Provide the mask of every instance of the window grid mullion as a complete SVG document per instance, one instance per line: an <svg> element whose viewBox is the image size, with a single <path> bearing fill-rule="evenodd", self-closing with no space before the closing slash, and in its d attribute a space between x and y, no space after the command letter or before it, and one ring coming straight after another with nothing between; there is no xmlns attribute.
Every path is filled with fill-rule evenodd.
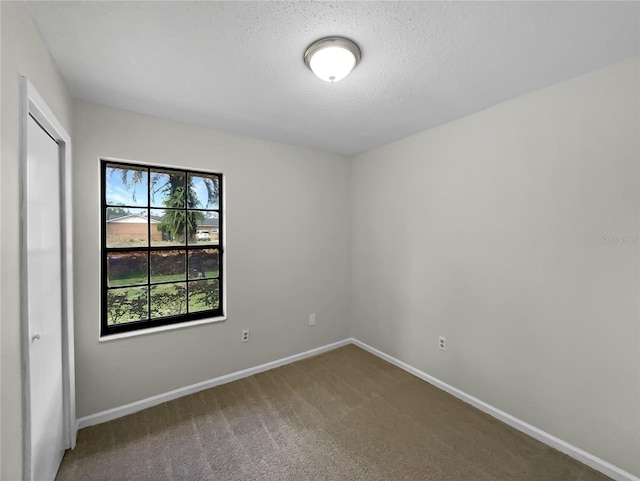
<svg viewBox="0 0 640 481"><path fill-rule="evenodd" d="M220 174L159 167L166 173L181 173L185 179L184 208L164 207L164 211L183 211L185 221L184 244L171 246L152 246L151 197L151 170L156 167L102 160L101 183L102 207L102 246L103 284L102 335L110 334L187 321L201 319L213 315L223 315L222 294L223 258L224 248L221 244L223 228L222 209L222 179ZM109 207L146 210L146 221L147 241L146 246L128 247L107 247L108 236L107 227L108 216L107 211ZM120 169L133 169L147 172L147 206L109 205L106 201L107 185L106 172L109 167ZM110 290L121 288L132 288L135 287L147 287L147 318L139 320L109 325L107 295ZM115 252L127 253L134 252L145 252L147 259L147 283L109 287L109 278L108 255ZM152 319L151 302L151 287L157 285L174 284L180 282L186 285L185 291L186 313ZM151 283L151 251L171 251L180 250L185 251L185 279L178 281L166 281ZM187 201L189 180L189 176L198 176L199 174L215 180L218 191L218 205L216 209L206 209L190 208ZM218 228L218 244L197 245L189 243L189 212L212 212L217 214ZM212 281L217 279L218 304L216 308L202 311L190 312L189 299L190 283L196 281ZM209 249L217 251L218 266L217 276L194 279L189 279L190 253Z"/></svg>
<svg viewBox="0 0 640 481"><path fill-rule="evenodd" d="M150 168L147 168L147 230L148 234L147 243L147 305L148 303L147 310L148 314L147 319L151 321L151 289L150 285L151 269L151 254L150 250L151 242L151 193L150 195L151 187L151 175Z"/></svg>
<svg viewBox="0 0 640 481"><path fill-rule="evenodd" d="M184 201L185 237L185 244L187 247L185 257L185 267L186 289L186 308L187 316L190 312L189 299L189 255L190 248L187 229L188 212L188 208L187 195L189 180L188 175L185 171L185 197Z"/></svg>

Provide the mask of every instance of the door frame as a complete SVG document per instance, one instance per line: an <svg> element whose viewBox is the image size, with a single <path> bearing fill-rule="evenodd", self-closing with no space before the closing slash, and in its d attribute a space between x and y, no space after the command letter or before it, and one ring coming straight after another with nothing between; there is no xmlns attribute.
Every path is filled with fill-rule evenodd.
<svg viewBox="0 0 640 481"><path fill-rule="evenodd" d="M20 309L22 374L23 480L30 481L32 477L31 466L31 429L30 362L29 353L31 343L28 318L27 227L27 169L27 127L30 115L55 139L59 146L60 168L61 241L62 305L62 349L63 405L65 436L65 448L74 448L76 444L77 428L75 392L74 317L73 304L72 191L71 138L44 100L26 77L22 76L20 80L21 96L20 163L20 211L21 217L20 238Z"/></svg>

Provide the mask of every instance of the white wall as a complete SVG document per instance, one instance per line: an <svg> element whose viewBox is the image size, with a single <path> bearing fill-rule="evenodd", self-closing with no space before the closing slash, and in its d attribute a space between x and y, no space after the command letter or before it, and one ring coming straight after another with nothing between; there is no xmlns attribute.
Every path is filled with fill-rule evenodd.
<svg viewBox="0 0 640 481"><path fill-rule="evenodd" d="M354 336L480 399L636 475L640 475L640 392L639 261L637 240L639 233L639 64L636 58L490 108L480 113L360 155L353 160L351 178L352 222L352 327ZM447 351L437 349L438 335L447 336ZM602 237L615 237L622 245L607 245Z"/></svg>
<svg viewBox="0 0 640 481"><path fill-rule="evenodd" d="M26 75L70 134L72 125L72 103L66 89L36 28L21 2L1 1L0 5L1 16L1 101L2 108L0 177L2 181L0 197L1 231L1 279L0 310L2 322L0 330L1 336L1 456L2 462L0 479L8 481L18 480L21 476L22 437L21 424L22 417L21 402L20 331L19 316L20 312L19 281L19 195L20 111L19 76Z"/></svg>
<svg viewBox="0 0 640 481"><path fill-rule="evenodd" d="M343 339L349 335L349 254L348 161L344 158L238 135L232 135L152 117L80 102L75 104L74 183L76 301L76 348L77 410L81 417ZM100 291L100 226L99 157L108 157L222 172L226 181L228 319L223 322L103 343L98 342ZM251 329L251 341L243 344L239 340L243 328ZM317 326L308 326L308 313L317 313Z"/></svg>

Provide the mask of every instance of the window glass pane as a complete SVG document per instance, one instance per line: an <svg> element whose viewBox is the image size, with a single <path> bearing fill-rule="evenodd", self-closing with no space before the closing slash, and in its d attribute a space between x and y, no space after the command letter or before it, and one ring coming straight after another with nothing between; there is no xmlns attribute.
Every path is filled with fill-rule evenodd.
<svg viewBox="0 0 640 481"><path fill-rule="evenodd" d="M213 175L189 174L189 188L187 200L187 208L212 209L218 209L219 205L219 183L218 176Z"/></svg>
<svg viewBox="0 0 640 481"><path fill-rule="evenodd" d="M214 309L217 309L219 305L219 283L217 279L213 280L209 280L193 281L189 282L189 312L195 312Z"/></svg>
<svg viewBox="0 0 640 481"><path fill-rule="evenodd" d="M151 207L161 207L184 208L185 200L185 174L181 172L151 169Z"/></svg>
<svg viewBox="0 0 640 481"><path fill-rule="evenodd" d="M117 287L141 284L146 284L148 280L148 258L146 252L111 252L107 254L107 279L109 287Z"/></svg>
<svg viewBox="0 0 640 481"><path fill-rule="evenodd" d="M169 210L151 209L151 246L183 246L185 243L184 237L185 219L185 210Z"/></svg>
<svg viewBox="0 0 640 481"><path fill-rule="evenodd" d="M110 289L107 293L107 324L112 325L148 319L148 309L147 286L143 287L136 287L116 289Z"/></svg>
<svg viewBox="0 0 640 481"><path fill-rule="evenodd" d="M156 318L182 314L186 313L186 283L173 283L169 284L151 285L151 317Z"/></svg>
<svg viewBox="0 0 640 481"><path fill-rule="evenodd" d="M109 212L111 208L107 208L106 239L107 247L142 247L148 245L148 228L147 209L129 211L129 214L113 216L113 212Z"/></svg>
<svg viewBox="0 0 640 481"><path fill-rule="evenodd" d="M198 231L200 230L199 226L205 221L205 216L203 211L197 211L189 210L186 214L186 224L185 226L186 230L187 244L198 244Z"/></svg>
<svg viewBox="0 0 640 481"><path fill-rule="evenodd" d="M205 278L218 277L219 265L219 254L217 249L194 250L189 252L188 260L189 268L189 279L200 279Z"/></svg>
<svg viewBox="0 0 640 481"><path fill-rule="evenodd" d="M182 250L170 250L168 251L151 251L150 258L151 265L150 266L151 282L158 282L181 281L186 280L186 251Z"/></svg>
<svg viewBox="0 0 640 481"><path fill-rule="evenodd" d="M218 212L208 211L201 211L191 210L187 212L190 221L191 235L188 236L188 243L191 245L219 245L219 216Z"/></svg>
<svg viewBox="0 0 640 481"><path fill-rule="evenodd" d="M205 316L211 311L221 312L221 273L223 258L221 227L222 221L222 177L218 174L191 172L185 169L130 164L114 161L101 161L104 176L102 205L104 209L102 260L103 312L101 334L107 335L155 326L159 324L178 323Z"/></svg>
<svg viewBox="0 0 640 481"><path fill-rule="evenodd" d="M114 206L139 206L146 207L148 204L148 174L146 168L115 166L107 164L105 175L106 184L105 188L106 192L106 204Z"/></svg>

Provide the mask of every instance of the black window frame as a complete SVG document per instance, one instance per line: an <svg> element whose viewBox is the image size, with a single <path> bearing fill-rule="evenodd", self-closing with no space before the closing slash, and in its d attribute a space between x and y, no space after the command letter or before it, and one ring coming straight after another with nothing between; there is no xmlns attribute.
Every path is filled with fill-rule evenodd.
<svg viewBox="0 0 640 481"><path fill-rule="evenodd" d="M150 164L100 158L101 194L101 303L100 337L106 337L117 334L191 322L211 318L225 318L224 267L225 246L224 241L224 186L223 173L165 166L158 164ZM150 273L151 253L155 251L185 250L185 271L186 299L189 299L189 284L202 279L189 279L189 252L216 248L218 252L218 308L151 319L151 286L168 282L152 282ZM186 182L190 174L198 176L217 177L218 193L218 208L190 208L185 201L184 208L172 208L152 206L151 199L151 184L147 183L147 199L146 206L125 205L111 205L107 203L107 167L146 170L148 182L152 171L173 172L184 174ZM185 245L172 245L164 246L152 245L151 228L151 210L183 210L187 213L192 210L218 212L218 244L191 245L185 237ZM147 247L107 247L107 211L109 207L116 207L147 211ZM108 325L108 309L107 298L109 290L124 287L143 287L147 286L148 319L132 321L112 325ZM147 282L128 286L109 287L108 265L108 256L109 252L147 252ZM206 280L211 280L216 278L210 277Z"/></svg>

